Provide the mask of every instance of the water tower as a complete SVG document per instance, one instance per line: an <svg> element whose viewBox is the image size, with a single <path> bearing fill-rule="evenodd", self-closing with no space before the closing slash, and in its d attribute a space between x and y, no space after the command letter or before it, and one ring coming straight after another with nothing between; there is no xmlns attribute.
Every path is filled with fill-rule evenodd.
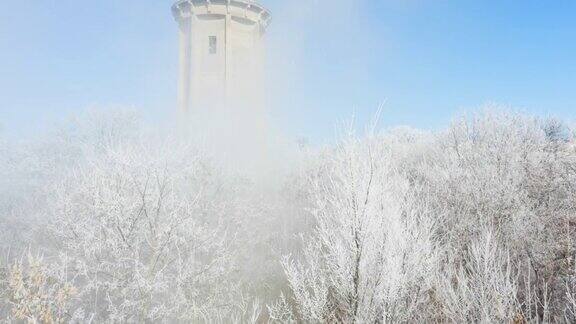
<svg viewBox="0 0 576 324"><path fill-rule="evenodd" d="M237 109L243 106L260 104L262 88L262 39L271 17L270 13L262 6L250 0L179 0L171 8L180 30L180 41L179 107L181 111L188 115L208 110Z"/></svg>

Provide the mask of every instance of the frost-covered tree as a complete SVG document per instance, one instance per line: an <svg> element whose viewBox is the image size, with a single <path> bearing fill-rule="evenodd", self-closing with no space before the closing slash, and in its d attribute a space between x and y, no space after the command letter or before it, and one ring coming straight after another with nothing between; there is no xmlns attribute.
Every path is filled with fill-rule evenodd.
<svg viewBox="0 0 576 324"><path fill-rule="evenodd" d="M432 149L421 151L426 162L404 164L414 182L420 184L431 197L429 209L444 211L437 216L439 240L445 279L456 285L460 284L457 273L462 267L476 262L470 252L481 237L492 236L494 251L486 262L492 265L501 264L501 273L512 273L500 288L505 290L505 282L513 282L516 287L515 300L509 300L508 305L518 304L508 317L532 321L561 320L563 312L565 292L564 283L572 263L574 252L573 240L575 233L570 224L576 215L572 198L576 193L572 184L575 175L573 141L569 129L555 121L541 120L517 114L487 112L458 120L446 131L426 140ZM469 305L487 304L487 300L472 300L473 295L457 296ZM485 277L489 278L498 272L487 267ZM480 321L487 314L475 312L472 316ZM449 308L450 301L444 300L437 303ZM418 160L420 153L415 153L411 159ZM498 303L490 309L499 309ZM445 287L437 290L446 292Z"/></svg>
<svg viewBox="0 0 576 324"><path fill-rule="evenodd" d="M229 267L225 228L220 223L219 206L212 206L201 186L194 189L193 185L202 170L195 161L184 155L170 157L170 161L156 158L152 152L132 148L111 150L96 159L89 159L85 168L74 172L55 189L56 199L51 201L52 219L50 234L58 245L57 250L73 257L75 270L83 275L86 306L114 321L135 321L156 320L168 317L203 316L218 307L225 309L232 306L223 301L233 299L227 292L235 292L232 284L225 290L219 289ZM173 162L180 160L186 164Z"/></svg>
<svg viewBox="0 0 576 324"><path fill-rule="evenodd" d="M455 121L446 131L426 133L404 128L387 131L379 136L340 141L336 148L322 156L328 163L318 170L309 187L314 205L311 216L315 221L313 235L305 237L306 245L302 256L293 256L285 262L292 298L291 302L275 304L269 307L274 314L287 314L283 309L291 308L296 318L315 321L374 322L408 322L417 320L491 322L514 321L544 322L565 320L570 312L571 289L566 283L573 279L575 196L574 178L576 169L573 131L558 121L538 119L514 113L484 112ZM378 287L363 284L361 278L380 278L374 268L386 272L388 281L378 281ZM366 295L383 296L394 290L396 299L379 298L382 304L371 303L365 308ZM406 257L414 259L407 267L393 267L405 261ZM402 296L408 296L415 307L402 303ZM416 278L418 290L405 277ZM405 257L398 261L398 252Z"/></svg>
<svg viewBox="0 0 576 324"><path fill-rule="evenodd" d="M497 241L489 230L485 230L480 236L472 241L463 257L457 261L449 259L438 273L434 291L436 297L441 306L437 315L444 320L457 323L464 322L484 323L505 322L513 321L522 318L522 311L517 298L518 288L518 277L508 255L498 245Z"/></svg>
<svg viewBox="0 0 576 324"><path fill-rule="evenodd" d="M574 128L554 119L540 119L520 114L488 111L460 118L442 131L421 131L404 127L358 136L349 130L336 144L322 149L306 146L284 161L281 168L268 168L265 176L247 172L211 157L207 148L194 138L177 138L142 128L134 114L114 111L103 114L92 112L35 141L0 141L0 319L40 322L394 322L505 322L524 323L573 322L576 317L576 144Z"/></svg>
<svg viewBox="0 0 576 324"><path fill-rule="evenodd" d="M573 261L575 229L571 224L576 216L574 200L575 156L568 130L557 130L564 127L555 121L541 120L517 114L493 113L480 114L454 123L448 131L438 137L436 144L441 149L430 163L423 165L416 172L420 182L426 186L434 199L433 206L446 211L439 221L446 256L456 261L455 266L462 262L470 262L468 251L476 238L491 233L500 252L494 254L494 258L503 253L508 255L512 272L521 276L516 294L522 309L524 319L541 321L547 319L557 321L562 317L564 301L564 281Z"/></svg>
<svg viewBox="0 0 576 324"><path fill-rule="evenodd" d="M427 299L430 283L428 274L432 272L435 265L435 254L431 239L433 224L426 210L411 204L410 196L414 194L407 181L395 167L392 152L378 137L359 139L350 134L333 149L323 153L321 167L309 178L308 189L313 200L312 216L316 227L311 235L304 238L305 246L301 257L294 256L285 260L285 269L294 299L295 315L299 320L317 322L358 322L405 321L418 318L423 304Z"/></svg>
<svg viewBox="0 0 576 324"><path fill-rule="evenodd" d="M148 321L249 319L259 314L260 306L245 288L247 279L238 274L243 268L238 255L247 255L236 241L249 235L241 231L249 226L240 221L245 212L257 210L239 198L242 181L232 174L224 175L199 147L182 140L172 140L164 136L132 130L131 116L115 115L112 122L105 121L99 114L77 122L46 140L47 148L27 147L22 150L32 164L50 163L46 170L39 168L38 174L32 174L33 168L24 165L21 172L32 179L21 183L35 190L21 190L31 196L21 201L35 201L34 206L19 206L17 215L23 215L27 226L34 226L33 238L9 251L16 256L29 245L47 256L42 266L48 269L66 268L73 274L77 297L71 307L86 314L86 320L134 322ZM0 229L21 235L22 230L2 225ZM8 282L6 271L1 281ZM38 159L41 151L46 157Z"/></svg>

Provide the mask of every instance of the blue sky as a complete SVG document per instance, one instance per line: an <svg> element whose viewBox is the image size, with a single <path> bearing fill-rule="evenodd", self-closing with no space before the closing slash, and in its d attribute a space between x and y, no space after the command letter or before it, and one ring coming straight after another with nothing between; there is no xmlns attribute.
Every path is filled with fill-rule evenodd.
<svg viewBox="0 0 576 324"><path fill-rule="evenodd" d="M444 127L454 115L492 102L540 115L552 115L571 120L576 118L576 1L494 0L478 1L434 0L311 0L305 1L261 0L272 11L274 19L267 34L269 83L266 88L273 120L286 133L318 140L332 138L335 124L355 114L360 123L370 119L380 103L384 103L382 122L383 126L406 125L422 128ZM176 109L177 52L177 30L169 9L171 0L113 0L84 1L72 0L35 0L19 1L1 0L0 23L0 118L1 132L10 136L22 136L43 131L73 113L92 107L128 106L141 111L147 121L160 123L172 117Z"/></svg>

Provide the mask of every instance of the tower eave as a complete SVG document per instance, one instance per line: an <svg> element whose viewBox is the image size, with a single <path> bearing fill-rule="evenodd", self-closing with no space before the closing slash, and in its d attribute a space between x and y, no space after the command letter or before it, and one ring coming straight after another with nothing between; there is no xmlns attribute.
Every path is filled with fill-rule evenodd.
<svg viewBox="0 0 576 324"><path fill-rule="evenodd" d="M172 7L172 13L176 21L180 22L192 16L221 15L229 15L236 18L247 21L254 24L258 24L264 29L268 26L271 20L271 15L269 11L262 6L255 2L250 0L179 0L174 3Z"/></svg>

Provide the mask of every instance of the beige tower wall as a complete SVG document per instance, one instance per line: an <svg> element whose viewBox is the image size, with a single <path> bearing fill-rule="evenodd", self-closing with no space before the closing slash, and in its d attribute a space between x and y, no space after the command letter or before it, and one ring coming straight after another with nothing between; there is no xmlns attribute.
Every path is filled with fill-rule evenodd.
<svg viewBox="0 0 576 324"><path fill-rule="evenodd" d="M264 87L262 83L262 61L263 63L262 38L258 26L252 26L241 23L231 19L229 23L229 29L231 32L228 37L229 47L229 59L227 63L228 72L228 89L227 94L229 98L239 106L254 105L254 109L262 104L261 100L263 96L262 91Z"/></svg>
<svg viewBox="0 0 576 324"><path fill-rule="evenodd" d="M226 64L227 55L226 50L226 20L224 17L216 18L201 18L194 16L192 17L191 40L191 61L190 70L186 72L191 74L191 83L189 91L191 98L191 106L186 108L190 111L201 109L214 109L225 104L227 71ZM215 37L215 53L210 53L210 37Z"/></svg>
<svg viewBox="0 0 576 324"><path fill-rule="evenodd" d="M271 15L263 8L249 0L179 0L173 7L173 13L180 26L180 57L179 102L181 114L178 122L183 134L203 141L212 153L231 163L236 167L251 168L260 173L266 165L272 165L266 160L270 157L271 139L264 103L263 66L263 35Z"/></svg>
<svg viewBox="0 0 576 324"><path fill-rule="evenodd" d="M191 25L189 19L187 19L179 22L179 45L180 49L179 54L179 69L178 92L178 106L182 109L188 106L190 101L190 91L189 93L191 79L190 68L191 61L190 30Z"/></svg>
<svg viewBox="0 0 576 324"><path fill-rule="evenodd" d="M250 1L181 0L174 5L173 12L180 26L180 65L179 98L180 110L189 115L220 111L233 112L246 107L253 109L262 104L262 63L263 59L262 46L262 38L270 16L266 10Z"/></svg>

